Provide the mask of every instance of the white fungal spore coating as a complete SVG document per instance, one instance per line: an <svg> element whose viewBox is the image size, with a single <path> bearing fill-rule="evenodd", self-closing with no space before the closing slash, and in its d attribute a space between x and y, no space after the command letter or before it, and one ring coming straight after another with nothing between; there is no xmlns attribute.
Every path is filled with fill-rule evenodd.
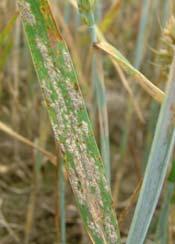
<svg viewBox="0 0 175 244"><path fill-rule="evenodd" d="M45 68L48 73L48 79L47 83L43 80L43 91L48 98L50 107L52 108L56 115L56 121L52 120L52 124L56 139L60 143L61 147L62 153L71 155L75 168L69 168L69 177L73 190L78 198L79 204L86 206L90 213L91 219L89 227L91 229L95 227L96 234L105 239L103 232L101 230L104 228L102 219L105 219L105 213L101 210L104 208L102 199L102 195L98 184L101 178L95 159L89 152L86 143L86 139L89 134L89 124L84 120L79 121L78 112L84 105L82 98L78 91L74 89L73 84L69 78L62 77L60 70L55 66L53 61L48 52L47 46L37 37L36 42L43 59ZM64 79L65 89L69 96L68 98L71 102L71 109L67 106L60 84ZM112 239L110 243L114 243L112 240L115 235L115 230L111 229L108 239ZM108 222L108 226L113 226L109 218ZM104 185L107 184L105 177L103 179ZM56 99L52 99L53 95L56 95Z"/></svg>
<svg viewBox="0 0 175 244"><path fill-rule="evenodd" d="M111 221L109 217L110 216L106 216L104 222L105 227L104 228L106 229L106 233L108 233L108 238L112 241L109 243L114 244L118 243L118 240L115 239L117 238L116 235L115 229L114 227L111 223Z"/></svg>
<svg viewBox="0 0 175 244"><path fill-rule="evenodd" d="M82 99L79 93L74 89L73 85L70 80L69 78L65 80L65 82L67 86L67 90L72 102L75 109L76 110L78 110L82 108L82 106L84 106L83 100Z"/></svg>
<svg viewBox="0 0 175 244"><path fill-rule="evenodd" d="M35 25L36 24L36 20L34 15L32 13L31 8L29 3L23 0L18 0L17 3L19 9L21 14L21 16L25 22L31 25Z"/></svg>
<svg viewBox="0 0 175 244"><path fill-rule="evenodd" d="M82 121L82 129L85 133L87 136L89 134L89 130L88 123L84 121Z"/></svg>
<svg viewBox="0 0 175 244"><path fill-rule="evenodd" d="M65 49L63 52L64 61L66 65L66 67L70 73L72 70L72 64L69 54Z"/></svg>
<svg viewBox="0 0 175 244"><path fill-rule="evenodd" d="M87 224L89 225L88 226L91 231L95 233L97 233L95 234L99 237L103 236L104 239L104 234L102 232L100 228L101 227L96 224L93 223L95 222L91 222Z"/></svg>

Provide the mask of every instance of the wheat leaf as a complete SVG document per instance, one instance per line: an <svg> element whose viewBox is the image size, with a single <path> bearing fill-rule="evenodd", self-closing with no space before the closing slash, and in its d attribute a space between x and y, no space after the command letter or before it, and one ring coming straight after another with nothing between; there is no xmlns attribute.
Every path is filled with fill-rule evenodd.
<svg viewBox="0 0 175 244"><path fill-rule="evenodd" d="M175 122L175 67L175 57L171 68L171 72L167 91L165 99L162 105L159 117L151 150L149 157L148 163L144 177L144 179L139 198L136 208L134 216L129 233L127 244L133 244L137 243L141 244L144 242L151 220L158 201L159 197L166 174L168 166L169 161L173 151L175 139L175 130L174 128Z"/></svg>
<svg viewBox="0 0 175 244"><path fill-rule="evenodd" d="M67 172L82 218L85 227L93 243L112 243L119 244L120 240L117 222L112 206L112 202L110 188L105 177L104 166L96 144L91 125L78 84L77 78L67 46L56 26L47 0L18 0L18 5L34 64L41 86L55 137L56 142L58 142L64 159Z"/></svg>

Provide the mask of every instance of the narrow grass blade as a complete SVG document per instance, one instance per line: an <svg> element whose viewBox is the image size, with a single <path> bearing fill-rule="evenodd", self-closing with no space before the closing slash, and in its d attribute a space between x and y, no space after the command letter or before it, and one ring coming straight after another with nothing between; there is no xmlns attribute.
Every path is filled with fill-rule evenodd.
<svg viewBox="0 0 175 244"><path fill-rule="evenodd" d="M151 220L158 201L158 200L162 187L166 174L167 169L170 157L172 153L174 145L175 137L174 125L175 123L174 119L175 103L174 96L175 98L175 56L172 64L171 71L167 93L165 99L162 105L158 121L154 138L147 166L141 191L131 226L128 239L126 244L133 244L137 243L141 244L144 242Z"/></svg>
<svg viewBox="0 0 175 244"><path fill-rule="evenodd" d="M156 236L156 243L161 244L167 244L168 242L168 224L169 226L168 220L170 207L170 203L174 190L174 184L170 183L172 184L168 184L167 189L167 191L165 195L164 204L163 204L159 218L157 229Z"/></svg>
<svg viewBox="0 0 175 244"><path fill-rule="evenodd" d="M175 160L173 160L172 167L168 180L166 190L164 197L164 200L162 208L160 214L157 226L156 237L156 243L162 244L166 244L169 243L168 232L168 218L169 218L171 202L175 188Z"/></svg>
<svg viewBox="0 0 175 244"><path fill-rule="evenodd" d="M118 15L121 4L121 0L114 0L113 4L112 5L108 11L106 13L104 17L99 26L99 27L102 32L103 33L107 32L111 26L117 16Z"/></svg>
<svg viewBox="0 0 175 244"><path fill-rule="evenodd" d="M163 101L164 97L164 92L163 92L156 86L151 82L140 72L130 64L128 60L116 49L111 45L108 43L104 41L96 44L96 47L102 50L106 53L111 56L118 62L121 67L125 69L125 71L139 82L139 83L145 91L157 101L161 103Z"/></svg>
<svg viewBox="0 0 175 244"><path fill-rule="evenodd" d="M11 40L9 40L5 43L7 44L1 49L3 50L0 50L1 54L0 65L0 72L2 71L5 65L9 55L12 48L13 44Z"/></svg>
<svg viewBox="0 0 175 244"><path fill-rule="evenodd" d="M49 6L47 0L18 0L18 4L28 42L35 67L42 89L47 108L54 133L56 142L59 143L64 160L69 180L71 184L81 215L85 227L93 243L120 243L120 237L116 217L112 207L112 200L109 185L106 179L104 169L103 163L96 144L91 125L78 84L76 75L68 49L56 26Z"/></svg>
<svg viewBox="0 0 175 244"><path fill-rule="evenodd" d="M152 143L155 130L156 125L160 107L159 104L154 101L151 102L150 111L150 118L147 124L147 134L145 140L145 146L143 158L142 163L142 171L144 174L147 163L151 146L151 142Z"/></svg>
<svg viewBox="0 0 175 244"><path fill-rule="evenodd" d="M15 23L18 16L18 13L16 13L9 21L7 25L3 30L2 32L1 30L0 37L0 48L4 43L5 45L5 43L8 38L10 33L13 29Z"/></svg>
<svg viewBox="0 0 175 244"><path fill-rule="evenodd" d="M139 28L139 32L136 45L135 57L134 66L135 68L139 69L143 59L144 55L145 48L146 32L146 28L148 23L149 17L148 19L151 3L153 1L147 0L143 0L142 3L143 6L142 9L141 19Z"/></svg>
<svg viewBox="0 0 175 244"><path fill-rule="evenodd" d="M12 31L15 24L16 20L18 16L18 13L16 13L9 21L5 27L1 32L0 30L0 51L1 55L0 64L0 72L1 72L5 64L12 47L13 43L10 37L10 35Z"/></svg>

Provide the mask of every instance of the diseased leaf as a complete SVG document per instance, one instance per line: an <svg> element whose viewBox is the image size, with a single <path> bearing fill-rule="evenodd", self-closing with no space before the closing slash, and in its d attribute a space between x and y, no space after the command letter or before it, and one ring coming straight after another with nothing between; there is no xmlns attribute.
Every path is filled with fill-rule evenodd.
<svg viewBox="0 0 175 244"><path fill-rule="evenodd" d="M55 23L47 0L18 0L18 4L28 42L35 67L41 86L55 137L55 141L59 143L64 159L68 177L75 195L78 206L86 229L93 243L110 243L116 244L120 243L119 233L116 218L112 206L112 202L110 188L105 177L104 166L98 149L96 144L91 125L78 84L76 75L68 49Z"/></svg>

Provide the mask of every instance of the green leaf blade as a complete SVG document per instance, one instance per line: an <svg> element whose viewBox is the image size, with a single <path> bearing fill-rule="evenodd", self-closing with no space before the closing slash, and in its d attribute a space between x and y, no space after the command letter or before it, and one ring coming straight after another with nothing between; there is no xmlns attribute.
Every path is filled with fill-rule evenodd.
<svg viewBox="0 0 175 244"><path fill-rule="evenodd" d="M71 58L65 42L58 31L49 6L47 0L18 0L19 7L24 26L24 28L28 42L35 67L41 86L52 126L56 140L59 144L62 152L69 180L75 195L76 199L85 227L94 243L120 243L118 228L117 223L113 209L110 188L105 177L104 166L98 149L95 140L92 129L77 80L77 76L73 66Z"/></svg>
<svg viewBox="0 0 175 244"><path fill-rule="evenodd" d="M133 244L137 243L141 244L144 242L151 220L158 201L167 170L170 158L171 157L175 141L175 136L174 123L175 125L174 117L175 99L174 101L175 91L175 57L172 66L171 73L169 82L169 86L167 90L167 94L162 106L159 117L153 142L151 152L149 156L148 165L145 174L143 184L139 198L136 208L134 216L129 233L127 244Z"/></svg>

